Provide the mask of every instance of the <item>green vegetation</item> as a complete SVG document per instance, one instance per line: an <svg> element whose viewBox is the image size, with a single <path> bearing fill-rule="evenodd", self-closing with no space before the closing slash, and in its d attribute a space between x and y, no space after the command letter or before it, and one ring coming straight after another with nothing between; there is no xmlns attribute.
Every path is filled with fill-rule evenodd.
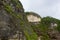
<svg viewBox="0 0 60 40"><path fill-rule="evenodd" d="M24 11L23 7L21 3L20 4L19 0L11 0L11 3L12 1L15 5L16 3L16 8L21 9L23 10L23 12L19 12L19 14L17 11L17 14L14 10L13 12L12 6L8 4L5 2L3 2L4 10L11 16L13 21L15 24L16 28L20 29L18 31L22 30L24 34L25 35L27 40L37 40L38 36L42 36L41 40L50 40L50 38L48 34L48 32L50 29L49 28L51 27L51 23L56 23L57 25L56 29L59 33L60 31L60 20L56 19L57 18L49 17L50 16L44 17L42 18L37 14L36 14L32 12L26 12L24 13ZM26 16L28 15L31 14L41 18L41 20L42 21L38 23L40 24L29 23L27 20L27 17Z"/></svg>
<svg viewBox="0 0 60 40"><path fill-rule="evenodd" d="M37 35L36 34L31 27L32 26L26 25L29 24L27 21L25 22L22 17L22 16L17 13L15 13L10 5L6 3L4 3L4 7L5 9L8 13L9 14L13 17L16 17L14 18L20 20L20 21L15 23L17 26L19 22L20 24L19 23L20 27L19 27L24 33L27 39L28 40L37 40ZM13 0L12 1L17 3L17 4L20 9L20 4L17 2L19 1ZM22 13L22 15L23 15L23 14ZM16 26L16 28L17 28L17 27Z"/></svg>
<svg viewBox="0 0 60 40"><path fill-rule="evenodd" d="M49 30L54 30L60 32L60 20L57 19L49 16L45 17L42 18L36 14L35 14L32 12L26 12L26 15L30 15L30 14L40 17L41 19L41 22L38 22L41 24L38 24L30 23L32 28L33 28L34 32L39 36L42 36L41 40L51 40L51 39L48 34ZM53 23L57 24L57 27L54 27L54 29L51 29L51 23L55 24Z"/></svg>

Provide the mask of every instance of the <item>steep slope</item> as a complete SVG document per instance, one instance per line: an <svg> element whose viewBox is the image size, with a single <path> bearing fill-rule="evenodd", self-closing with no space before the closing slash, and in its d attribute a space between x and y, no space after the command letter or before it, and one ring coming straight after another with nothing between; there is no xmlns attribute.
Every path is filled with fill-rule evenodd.
<svg viewBox="0 0 60 40"><path fill-rule="evenodd" d="M59 37L60 39L60 32L59 34L60 30L60 20L49 16L42 18L42 23L41 21L40 29L42 29L44 33L45 32L47 36L48 34L49 39L52 40L60 40ZM43 29L43 28L44 28L45 29Z"/></svg>
<svg viewBox="0 0 60 40"><path fill-rule="evenodd" d="M7 36L9 37L9 36L11 36L16 33L16 31L19 31L20 32L22 31L26 37L27 40L37 40L37 36L29 24L29 23L28 23L25 14L24 14L24 10L23 7L19 0L0 0L0 10L1 12L0 12L0 20L1 20L0 22L0 24L2 28L0 28L1 30L0 30L0 35L1 35L1 37L5 38L4 37L7 37ZM6 27L5 25L7 25ZM2 15L4 15L2 16ZM1 22L3 22L1 23ZM5 24L4 23L5 22ZM3 31L1 32L1 31ZM3 20L3 21L2 20ZM4 25L4 26L3 25ZM3 34L2 33L3 33ZM1 34L2 34L2 35ZM6 35L5 34L6 34ZM8 34L8 35L7 34Z"/></svg>

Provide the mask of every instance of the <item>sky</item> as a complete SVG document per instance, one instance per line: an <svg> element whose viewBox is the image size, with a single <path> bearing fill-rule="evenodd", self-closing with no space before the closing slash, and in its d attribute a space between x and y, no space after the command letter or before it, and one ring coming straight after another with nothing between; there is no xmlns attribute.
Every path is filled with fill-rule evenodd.
<svg viewBox="0 0 60 40"><path fill-rule="evenodd" d="M36 13L40 15L42 17L50 16L55 18L60 19L60 0L20 0L26 12L28 11L29 13L31 11Z"/></svg>

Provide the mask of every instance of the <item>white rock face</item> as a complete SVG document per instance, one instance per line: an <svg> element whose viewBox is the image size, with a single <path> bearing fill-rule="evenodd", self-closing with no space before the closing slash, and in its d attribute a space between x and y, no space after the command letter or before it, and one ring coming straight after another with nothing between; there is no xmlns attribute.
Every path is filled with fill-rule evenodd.
<svg viewBox="0 0 60 40"><path fill-rule="evenodd" d="M37 40L41 40L41 36L37 38L39 39Z"/></svg>
<svg viewBox="0 0 60 40"><path fill-rule="evenodd" d="M53 25L57 27L58 26L56 23Z"/></svg>
<svg viewBox="0 0 60 40"><path fill-rule="evenodd" d="M42 19L38 17L33 15L28 15L27 18L29 22L40 22L41 20Z"/></svg>

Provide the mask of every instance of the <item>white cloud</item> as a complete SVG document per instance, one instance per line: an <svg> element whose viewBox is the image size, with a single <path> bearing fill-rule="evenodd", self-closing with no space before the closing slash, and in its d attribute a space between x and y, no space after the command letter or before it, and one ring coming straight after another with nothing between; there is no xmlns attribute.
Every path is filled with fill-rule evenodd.
<svg viewBox="0 0 60 40"><path fill-rule="evenodd" d="M60 0L21 0L22 3L24 7L25 11L33 11L39 14L43 17L46 16L50 16L60 19Z"/></svg>
<svg viewBox="0 0 60 40"><path fill-rule="evenodd" d="M28 4L30 4L29 0L20 0L26 12L28 10L30 5Z"/></svg>

